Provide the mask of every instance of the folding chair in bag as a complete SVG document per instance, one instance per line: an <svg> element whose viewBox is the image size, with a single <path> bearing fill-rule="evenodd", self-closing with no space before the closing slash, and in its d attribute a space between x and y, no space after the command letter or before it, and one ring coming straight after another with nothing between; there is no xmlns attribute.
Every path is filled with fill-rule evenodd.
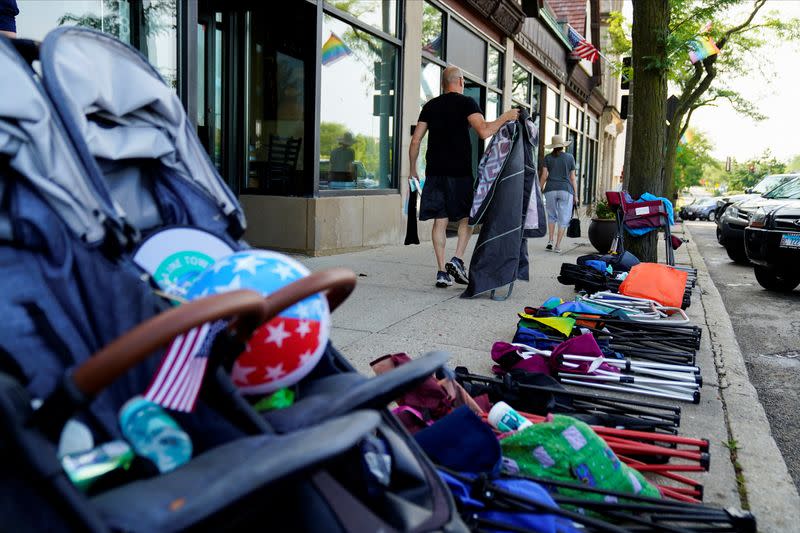
<svg viewBox="0 0 800 533"><path fill-rule="evenodd" d="M156 126L169 164L154 165L157 158L140 153L129 162L152 169L179 168L183 173L141 174L129 181L134 192L161 190L136 207L117 201L76 126L57 113L31 68L14 49L26 43L0 39L0 192L0 261L5 297L0 305L5 320L0 327L0 438L6 447L0 484L0 513L12 529L99 531L171 531L187 529L248 530L268 524L271 529L354 531L365 523L396 530L461 529L450 495L427 459L384 407L397 391L415 384L445 362L445 354L434 354L380 380L369 380L355 373L340 354L330 345L315 369L297 388L301 393L290 420L274 421L257 413L232 385L226 373L252 329L300 299L328 290L332 309L353 289L355 275L339 270L312 274L265 299L256 292L240 291L194 301L175 308L154 293L152 284L127 253L139 233L167 223L197 224L236 245L243 224L235 198L208 169L186 171L199 145L179 105L173 108L146 91L137 93L143 114L178 111L179 134ZM71 418L84 423L95 443L122 438L116 415L123 402L147 388L159 363L158 349L182 332L218 319L232 319L212 343L200 397L193 413L171 413L192 440L194 459L169 473L153 476L151 471L122 472L114 484L86 493L71 484L57 456L64 423ZM99 78L112 71L112 87L130 87L119 67L131 62L150 68L136 51L96 32L72 29L53 35L76 37L42 45L43 73L52 80L61 62ZM391 476L381 482L366 466L366 455L391 456ZM175 194L186 174L211 176L203 185ZM120 90L97 99L117 112L126 106L114 99ZM96 109L91 113L106 126L135 118L123 114L112 121ZM116 163L110 175L131 175L127 164ZM155 199L174 199L169 210L159 211ZM159 217L141 217L135 226L127 216L148 212ZM115 135L113 127L100 127L93 133ZM96 96L98 88L76 85ZM196 214L207 209L207 220Z"/></svg>

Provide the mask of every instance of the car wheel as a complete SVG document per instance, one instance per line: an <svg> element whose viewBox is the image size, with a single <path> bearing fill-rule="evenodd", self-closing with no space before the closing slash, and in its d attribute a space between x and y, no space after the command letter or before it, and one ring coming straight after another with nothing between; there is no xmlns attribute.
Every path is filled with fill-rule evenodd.
<svg viewBox="0 0 800 533"><path fill-rule="evenodd" d="M743 247L740 247L732 245L725 245L726 252L730 259L735 262L741 264L749 264L749 260Z"/></svg>
<svg viewBox="0 0 800 533"><path fill-rule="evenodd" d="M760 285L767 290L781 292L790 292L800 285L800 275L795 273L791 274L777 271L775 269L756 265L754 269L755 276Z"/></svg>
<svg viewBox="0 0 800 533"><path fill-rule="evenodd" d="M714 211L710 211L707 218L708 221L713 222L716 220L716 215Z"/></svg>
<svg viewBox="0 0 800 533"><path fill-rule="evenodd" d="M724 246L724 239L722 231L720 227L716 227L716 237L717 241L719 244Z"/></svg>

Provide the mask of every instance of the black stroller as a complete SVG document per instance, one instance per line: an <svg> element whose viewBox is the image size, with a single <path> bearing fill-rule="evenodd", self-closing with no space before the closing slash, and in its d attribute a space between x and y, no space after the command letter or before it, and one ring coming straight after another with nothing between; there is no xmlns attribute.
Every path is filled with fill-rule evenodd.
<svg viewBox="0 0 800 533"><path fill-rule="evenodd" d="M400 392L424 379L447 360L445 354L433 354L373 380L359 376L331 345L312 373L297 386L299 402L269 418L256 413L232 384L226 371L252 329L287 306L313 293L327 290L332 309L353 289L354 275L337 269L312 275L265 299L252 291L236 291L172 308L154 292L151 281L129 258L139 235L160 226L183 224L201 226L237 246L245 223L238 205L203 152L176 97L138 52L98 32L69 28L54 31L41 46L43 84L18 50L33 58L37 47L0 37L0 198L0 271L5 284L0 331L0 441L3 445L0 505L4 528L11 530L83 531L270 530L384 531L463 530L449 492L426 457L383 406ZM63 426L72 417L87 425L96 443L121 438L115 415L123 403L148 385L159 358L153 356L176 335L199 324L223 318L232 319L213 344L199 403L192 414L173 414L192 439L195 455L191 461L168 474L154 475L144 467L123 473L109 485L85 494L76 488L63 471L57 453ZM130 146L125 139L125 127L160 135L157 142ZM124 186L134 184L136 202ZM375 473L375 460L389 465Z"/></svg>

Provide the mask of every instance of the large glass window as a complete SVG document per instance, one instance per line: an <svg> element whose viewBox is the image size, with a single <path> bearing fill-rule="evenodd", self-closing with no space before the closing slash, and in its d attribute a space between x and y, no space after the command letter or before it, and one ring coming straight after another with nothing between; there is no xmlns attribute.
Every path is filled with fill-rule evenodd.
<svg viewBox="0 0 800 533"><path fill-rule="evenodd" d="M503 53L490 45L488 59L488 73L487 82L492 86L502 89L503 87Z"/></svg>
<svg viewBox="0 0 800 533"><path fill-rule="evenodd" d="M422 35L422 51L438 58L444 58L443 41L443 26L444 14L438 9L426 1L423 10Z"/></svg>
<svg viewBox="0 0 800 533"><path fill-rule="evenodd" d="M331 6L346 12L358 19L359 21L383 31L392 35L396 35L397 31L397 5L396 0L339 0L330 2Z"/></svg>
<svg viewBox="0 0 800 533"><path fill-rule="evenodd" d="M177 81L177 41L176 0L74 0L66 1L18 0L17 4L20 12L16 19L18 37L41 40L54 28L66 25L73 25L91 28L107 33L139 49L158 70L168 84L175 88ZM131 21L140 21L138 26Z"/></svg>
<svg viewBox="0 0 800 533"><path fill-rule="evenodd" d="M424 105L428 100L441 94L441 85L442 67L434 63L423 60L422 63L421 74L420 97L420 107Z"/></svg>
<svg viewBox="0 0 800 533"><path fill-rule="evenodd" d="M470 73L481 80L486 80L486 66L487 42L458 22L452 20L447 28L447 61L452 64L458 65L463 70Z"/></svg>
<svg viewBox="0 0 800 533"><path fill-rule="evenodd" d="M301 177L304 170L304 155L309 145L309 136L305 135L306 65L306 46L297 39L291 39L291 32L285 24L280 27L269 20L272 14L265 10L249 13L247 33L249 73L247 107L248 111L247 136L247 158L248 162L246 187L249 192L295 195L305 193ZM271 31L254 31L257 29L268 29Z"/></svg>
<svg viewBox="0 0 800 533"><path fill-rule="evenodd" d="M323 18L322 39L329 47L335 47L335 52L327 63L324 46L321 80L319 179L320 190L333 189L366 189L394 187L393 170L393 140L398 49L395 45L360 30L345 22L325 14Z"/></svg>
<svg viewBox="0 0 800 533"><path fill-rule="evenodd" d="M560 105L560 95L552 89L548 87L547 90L547 109L546 115L558 121L559 117Z"/></svg>
<svg viewBox="0 0 800 533"><path fill-rule="evenodd" d="M512 73L512 99L518 104L528 108L530 107L531 75L530 72L517 63L514 63Z"/></svg>

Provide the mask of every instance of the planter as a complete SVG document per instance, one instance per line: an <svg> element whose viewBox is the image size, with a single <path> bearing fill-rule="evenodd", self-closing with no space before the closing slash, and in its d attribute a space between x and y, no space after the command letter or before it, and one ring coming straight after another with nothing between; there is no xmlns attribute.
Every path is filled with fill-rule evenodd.
<svg viewBox="0 0 800 533"><path fill-rule="evenodd" d="M617 233L617 224L615 219L601 219L593 218L588 227L588 237L590 242L599 253L604 254L609 252L614 239Z"/></svg>

